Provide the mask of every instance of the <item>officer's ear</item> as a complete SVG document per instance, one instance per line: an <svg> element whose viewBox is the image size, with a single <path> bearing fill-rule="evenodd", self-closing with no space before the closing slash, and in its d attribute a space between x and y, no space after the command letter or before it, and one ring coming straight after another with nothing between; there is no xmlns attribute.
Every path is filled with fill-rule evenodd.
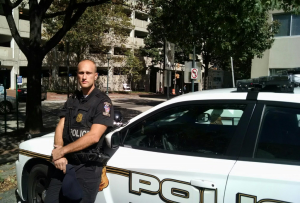
<svg viewBox="0 0 300 203"><path fill-rule="evenodd" d="M95 80L97 80L99 73L97 71L95 74Z"/></svg>

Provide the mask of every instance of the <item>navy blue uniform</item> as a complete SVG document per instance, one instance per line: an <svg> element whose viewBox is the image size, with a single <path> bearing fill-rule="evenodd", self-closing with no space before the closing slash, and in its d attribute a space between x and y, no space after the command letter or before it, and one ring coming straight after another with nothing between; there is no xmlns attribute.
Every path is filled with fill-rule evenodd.
<svg viewBox="0 0 300 203"><path fill-rule="evenodd" d="M60 118L65 117L65 120L63 132L63 136L64 146L78 139L88 132L93 124L101 124L109 127L113 125L113 107L110 99L106 95L95 88L85 99L82 92L77 92L74 96L69 98L59 114ZM97 143L91 146L81 151L73 153L67 154L66 157L68 161L68 164L72 164L75 168L77 179L81 186L83 191L83 196L82 200L76 202L87 203L91 203L95 201L101 179L102 165L96 162L90 161L86 158L89 152L97 147ZM73 202L62 196L61 188L64 175L62 171L57 168L52 178L46 194L46 203Z"/></svg>

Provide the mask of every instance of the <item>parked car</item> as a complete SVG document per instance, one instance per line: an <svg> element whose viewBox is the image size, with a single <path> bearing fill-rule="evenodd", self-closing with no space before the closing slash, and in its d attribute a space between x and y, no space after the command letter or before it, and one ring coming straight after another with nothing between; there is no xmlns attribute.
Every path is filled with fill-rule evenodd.
<svg viewBox="0 0 300 203"><path fill-rule="evenodd" d="M230 203L237 202L241 203L252 202L300 202L300 127L299 123L300 115L300 88L295 88L293 93L251 91L247 92L239 92L235 89L218 89L181 95L156 106L133 118L126 124L107 134L105 138L106 142L105 152L111 156L106 167L106 174L109 180L109 186L97 194L96 203L143 202L193 202L214 203L219 202ZM20 144L20 151L19 158L16 162L17 173L18 193L23 200L42 202L48 188L50 173L55 166L50 162L54 139L54 132L42 137L29 140Z"/></svg>
<svg viewBox="0 0 300 203"><path fill-rule="evenodd" d="M10 96L6 96L6 101L4 101L4 95L0 95L0 114L6 113L5 112L5 108L6 106L6 111L7 113L11 113L13 109L17 109L16 108L17 103L16 98Z"/></svg>
<svg viewBox="0 0 300 203"><path fill-rule="evenodd" d="M19 101L26 101L27 97L27 83L23 83L19 89L18 87L18 93ZM41 100L43 101L47 99L47 91L45 87L43 86L41 86Z"/></svg>
<svg viewBox="0 0 300 203"><path fill-rule="evenodd" d="M4 93L4 87L1 83L0 85L0 95L3 95Z"/></svg>

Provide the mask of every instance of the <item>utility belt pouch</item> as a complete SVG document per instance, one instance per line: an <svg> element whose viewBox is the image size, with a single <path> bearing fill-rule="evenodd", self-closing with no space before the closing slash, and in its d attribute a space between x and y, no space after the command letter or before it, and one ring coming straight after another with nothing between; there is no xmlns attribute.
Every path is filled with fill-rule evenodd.
<svg viewBox="0 0 300 203"><path fill-rule="evenodd" d="M96 162L102 165L103 166L105 166L110 158L111 157L104 153L82 153L83 156L84 154L84 159L90 162Z"/></svg>

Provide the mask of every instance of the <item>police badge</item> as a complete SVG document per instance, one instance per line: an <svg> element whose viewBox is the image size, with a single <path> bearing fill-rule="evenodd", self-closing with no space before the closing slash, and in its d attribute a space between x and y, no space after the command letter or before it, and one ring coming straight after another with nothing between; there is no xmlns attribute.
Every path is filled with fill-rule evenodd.
<svg viewBox="0 0 300 203"><path fill-rule="evenodd" d="M107 102L104 102L104 108L105 112L104 110L103 115L110 117L110 108L111 104Z"/></svg>
<svg viewBox="0 0 300 203"><path fill-rule="evenodd" d="M76 118L77 123L78 122L81 122L82 120L83 115L80 113L79 113Z"/></svg>

